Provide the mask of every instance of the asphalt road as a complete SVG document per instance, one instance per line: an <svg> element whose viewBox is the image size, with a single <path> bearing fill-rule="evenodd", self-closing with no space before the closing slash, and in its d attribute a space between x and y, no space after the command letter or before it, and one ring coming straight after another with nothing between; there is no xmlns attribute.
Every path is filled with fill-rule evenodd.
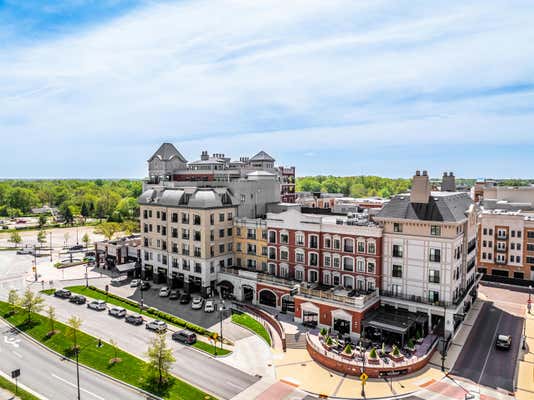
<svg viewBox="0 0 534 400"><path fill-rule="evenodd" d="M221 399L230 399L259 380L260 378L246 373L172 340L168 332L168 343L173 350L176 360L172 368L173 374ZM88 309L85 305L80 306L72 304L65 300L47 296L46 302L55 306L58 320L65 321L73 315L79 316L83 321L82 330L105 341L113 339L117 342L119 347L141 358L146 358L145 354L147 350L149 340L155 334L145 329L144 326L135 326L125 323L123 319L118 319L110 316L104 311L100 312Z"/></svg>
<svg viewBox="0 0 534 400"><path fill-rule="evenodd" d="M20 382L50 400L71 400L77 397L75 364L67 361L63 361L55 354L42 348L18 333L1 321L0 326L1 335L0 342L0 369L9 375L12 370L17 369L21 370ZM85 400L138 400L147 398L125 386L80 367L81 398Z"/></svg>
<svg viewBox="0 0 534 400"><path fill-rule="evenodd" d="M487 302L482 305L481 311L459 356L452 371L453 375L467 378L478 384L494 388L501 388L511 392L514 390L514 377L517 358L521 339L523 319L495 306L492 302ZM509 351L496 349L494 344L497 334L512 335L512 347Z"/></svg>

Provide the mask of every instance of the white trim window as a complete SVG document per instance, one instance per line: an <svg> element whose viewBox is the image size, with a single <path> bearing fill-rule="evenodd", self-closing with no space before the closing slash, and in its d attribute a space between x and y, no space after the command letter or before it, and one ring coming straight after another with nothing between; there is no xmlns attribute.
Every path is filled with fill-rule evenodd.
<svg viewBox="0 0 534 400"><path fill-rule="evenodd" d="M333 248L336 250L340 250L341 248L341 238L338 236L334 236L333 241Z"/></svg>
<svg viewBox="0 0 534 400"><path fill-rule="evenodd" d="M332 240L330 236L328 235L326 236L324 236L323 243L323 247L325 248L330 249L332 245Z"/></svg>
<svg viewBox="0 0 534 400"><path fill-rule="evenodd" d="M376 244L375 240L368 240L367 245L367 253L370 254L376 254Z"/></svg>
<svg viewBox="0 0 534 400"><path fill-rule="evenodd" d="M354 239L350 238L344 238L343 241L343 251L349 253L354 253L355 248L354 247Z"/></svg>
<svg viewBox="0 0 534 400"><path fill-rule="evenodd" d="M340 267L340 259L339 255L335 254L333 254L332 259L332 264L333 268L339 269Z"/></svg>
<svg viewBox="0 0 534 400"><path fill-rule="evenodd" d="M276 275L276 264L274 263L268 263L268 270L269 274L274 275Z"/></svg>
<svg viewBox="0 0 534 400"><path fill-rule="evenodd" d="M354 288L354 277L350 275L343 275L342 278L342 282L344 287L347 288Z"/></svg>
<svg viewBox="0 0 534 400"><path fill-rule="evenodd" d="M295 237L295 242L296 246L304 246L305 244L305 238L304 233L299 231L300 232L296 232Z"/></svg>
<svg viewBox="0 0 534 400"><path fill-rule="evenodd" d="M314 252L309 252L308 255L309 265L314 267L318 267L319 265L319 258L318 253Z"/></svg>
<svg viewBox="0 0 534 400"><path fill-rule="evenodd" d="M330 272L326 271L324 271L323 274L323 283L326 285L331 285L331 276Z"/></svg>
<svg viewBox="0 0 534 400"><path fill-rule="evenodd" d="M328 254L324 254L324 267L331 267L331 257L330 253L326 253Z"/></svg>
<svg viewBox="0 0 534 400"><path fill-rule="evenodd" d="M280 260L287 261L289 260L289 252L287 247L281 247L280 250Z"/></svg>
<svg viewBox="0 0 534 400"><path fill-rule="evenodd" d="M375 290L376 286L375 285L375 281L374 279L371 279L367 280L367 290L372 291L370 290Z"/></svg>
<svg viewBox="0 0 534 400"><path fill-rule="evenodd" d="M301 263L304 264L305 262L305 254L304 250L300 249L296 249L295 252L295 259L297 263Z"/></svg>
<svg viewBox="0 0 534 400"><path fill-rule="evenodd" d="M280 276L284 278L288 278L289 276L289 268L287 264L281 264L280 267Z"/></svg>
<svg viewBox="0 0 534 400"><path fill-rule="evenodd" d="M360 253L365 253L365 241L362 239L357 241L357 252Z"/></svg>
<svg viewBox="0 0 534 400"><path fill-rule="evenodd" d="M352 257L343 256L343 270L346 271L354 272L354 258Z"/></svg>
<svg viewBox="0 0 534 400"><path fill-rule="evenodd" d="M280 231L280 243L283 244L289 244L289 235L288 231L284 230L282 231Z"/></svg>
<svg viewBox="0 0 534 400"><path fill-rule="evenodd" d="M268 230L268 243L271 244L276 244L277 242L276 237L277 239L277 231L275 230Z"/></svg>
<svg viewBox="0 0 534 400"><path fill-rule="evenodd" d="M318 282L319 275L318 271L314 269L310 269L309 271L308 269L308 282L313 283Z"/></svg>
<svg viewBox="0 0 534 400"><path fill-rule="evenodd" d="M295 280L299 281L303 281L304 277L304 268L301 266L297 266L295 269Z"/></svg>
<svg viewBox="0 0 534 400"><path fill-rule="evenodd" d="M358 257L357 260L357 271L362 273L365 272L365 259Z"/></svg>
<svg viewBox="0 0 534 400"><path fill-rule="evenodd" d="M319 247L319 236L316 234L312 234L308 235L308 247L312 249L318 249Z"/></svg>
<svg viewBox="0 0 534 400"><path fill-rule="evenodd" d="M367 260L367 273L371 274L375 274L376 270L376 266L375 261L371 259L372 260Z"/></svg>

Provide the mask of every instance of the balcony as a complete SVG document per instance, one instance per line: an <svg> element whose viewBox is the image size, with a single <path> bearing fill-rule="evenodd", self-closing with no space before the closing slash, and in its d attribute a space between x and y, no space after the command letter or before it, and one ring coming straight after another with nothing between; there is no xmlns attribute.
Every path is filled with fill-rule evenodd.
<svg viewBox="0 0 534 400"><path fill-rule="evenodd" d="M504 258L496 258L496 261L495 259L496 264L500 264L502 265L506 264L506 259Z"/></svg>
<svg viewBox="0 0 534 400"><path fill-rule="evenodd" d="M379 291L378 289L356 296L349 297L346 290L341 290L334 288L327 290L310 289L301 287L298 295L307 298L315 298L334 303L339 304L347 305L358 308L364 308L368 305L375 302L379 299Z"/></svg>

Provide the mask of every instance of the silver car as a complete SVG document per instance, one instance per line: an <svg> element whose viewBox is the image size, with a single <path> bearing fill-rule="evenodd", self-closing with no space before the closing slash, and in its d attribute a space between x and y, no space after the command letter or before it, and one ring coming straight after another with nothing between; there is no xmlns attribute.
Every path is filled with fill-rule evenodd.
<svg viewBox="0 0 534 400"><path fill-rule="evenodd" d="M112 306L114 307L109 308L108 313L110 315L119 318L125 317L126 315L126 309L116 306Z"/></svg>
<svg viewBox="0 0 534 400"><path fill-rule="evenodd" d="M88 308L93 309L99 311L105 310L107 307L107 305L105 301L101 300L93 300L89 302L88 301L87 306Z"/></svg>

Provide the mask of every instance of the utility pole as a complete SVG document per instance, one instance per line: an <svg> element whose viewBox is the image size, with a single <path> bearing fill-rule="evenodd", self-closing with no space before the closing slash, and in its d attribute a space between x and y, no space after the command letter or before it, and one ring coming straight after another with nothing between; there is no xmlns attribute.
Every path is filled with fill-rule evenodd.
<svg viewBox="0 0 534 400"><path fill-rule="evenodd" d="M34 279L36 283L38 279L37 268L37 264L36 249L36 245L34 245L34 249L33 253L34 257Z"/></svg>
<svg viewBox="0 0 534 400"><path fill-rule="evenodd" d="M79 348L77 348L75 349L76 357L76 364L77 382L77 400L79 400L81 399L80 388L80 384L79 365Z"/></svg>
<svg viewBox="0 0 534 400"><path fill-rule="evenodd" d="M222 301L222 305L221 303L219 311L220 321L220 329L221 347L221 351L223 347L223 333L222 320L222 316L225 309L225 303L223 299Z"/></svg>
<svg viewBox="0 0 534 400"><path fill-rule="evenodd" d="M49 232L50 240L49 239L50 243L50 260L52 263L52 254L53 250L52 241L52 231Z"/></svg>
<svg viewBox="0 0 534 400"><path fill-rule="evenodd" d="M360 351L362 355L362 362L361 375L365 374L365 351L363 339L364 339L364 334L365 332L363 326L362 328L362 334L360 340ZM365 379L361 379L360 375L361 385L362 385L361 390L361 397L365 399Z"/></svg>
<svg viewBox="0 0 534 400"><path fill-rule="evenodd" d="M441 367L441 371L445 373L445 369L446 349L446 303L444 300L443 304L444 308L443 330L442 348Z"/></svg>

